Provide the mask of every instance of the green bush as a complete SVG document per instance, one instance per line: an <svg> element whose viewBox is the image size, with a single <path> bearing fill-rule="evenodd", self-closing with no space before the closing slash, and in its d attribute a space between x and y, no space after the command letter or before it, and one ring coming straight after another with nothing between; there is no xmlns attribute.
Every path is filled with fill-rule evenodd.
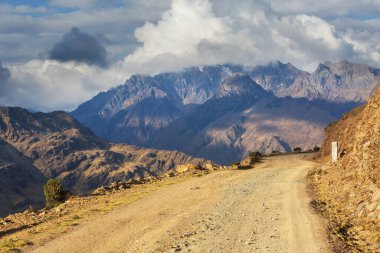
<svg viewBox="0 0 380 253"><path fill-rule="evenodd" d="M51 208L56 206L62 203L66 200L66 193L58 180L54 179L49 179L45 186L44 187L44 192L46 200L46 206L47 208Z"/></svg>

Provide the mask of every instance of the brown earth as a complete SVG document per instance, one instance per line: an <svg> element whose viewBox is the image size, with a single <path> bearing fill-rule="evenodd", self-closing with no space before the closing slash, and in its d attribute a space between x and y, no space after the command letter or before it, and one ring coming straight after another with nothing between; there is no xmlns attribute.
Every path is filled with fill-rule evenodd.
<svg viewBox="0 0 380 253"><path fill-rule="evenodd" d="M325 236L325 230L317 215L313 214L309 204L310 200L305 191L306 185L304 179L307 172L318 164L303 159L303 155L296 156L281 156L268 158L254 169L216 172L202 177L198 177L159 189L133 202L90 221L80 224L68 233L39 247L26 246L25 250L35 252L226 252L330 252Z"/></svg>
<svg viewBox="0 0 380 253"><path fill-rule="evenodd" d="M311 172L310 177L317 199L316 205L335 223L334 231L341 237L352 252L380 252L380 129L380 88L366 105L346 115L339 121L329 126L326 130L326 138L322 150L324 155L328 156L331 151L331 141L338 141L340 158L336 164L330 164Z"/></svg>

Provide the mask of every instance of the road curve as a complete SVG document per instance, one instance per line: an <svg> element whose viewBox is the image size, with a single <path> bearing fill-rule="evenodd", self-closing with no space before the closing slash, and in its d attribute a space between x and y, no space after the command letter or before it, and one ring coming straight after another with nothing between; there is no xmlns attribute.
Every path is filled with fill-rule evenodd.
<svg viewBox="0 0 380 253"><path fill-rule="evenodd" d="M306 193L305 175L315 164L309 161L302 160L302 156L292 156L268 158L255 169L249 170L218 172L167 187L133 203L102 216L94 221L78 226L75 230L36 249L32 252L163 252L282 252L296 253L331 252L325 236L325 230L317 215L313 214L309 205L310 200Z"/></svg>

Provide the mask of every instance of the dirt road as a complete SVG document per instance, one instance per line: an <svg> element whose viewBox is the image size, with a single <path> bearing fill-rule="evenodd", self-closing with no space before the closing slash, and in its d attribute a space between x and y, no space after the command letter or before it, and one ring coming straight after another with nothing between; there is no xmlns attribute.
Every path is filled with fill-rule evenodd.
<svg viewBox="0 0 380 253"><path fill-rule="evenodd" d="M218 172L161 189L145 198L105 215L94 221L80 226L74 231L50 242L43 247L35 249L34 252L191 252L285 252L295 253L330 252L325 237L325 232L317 216L312 213L309 206L310 200L306 194L304 178L308 170L316 164L303 160L298 156L287 156L267 159L264 163L252 170Z"/></svg>

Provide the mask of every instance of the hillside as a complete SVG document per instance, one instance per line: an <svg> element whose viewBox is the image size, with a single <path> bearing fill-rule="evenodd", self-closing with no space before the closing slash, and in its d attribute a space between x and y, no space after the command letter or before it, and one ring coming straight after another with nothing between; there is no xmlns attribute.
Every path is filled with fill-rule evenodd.
<svg viewBox="0 0 380 253"><path fill-rule="evenodd" d="M0 139L0 218L10 213L24 210L26 208L30 205L40 208L44 206L44 197L42 189L46 179L33 165L32 161L23 155L10 145Z"/></svg>
<svg viewBox="0 0 380 253"><path fill-rule="evenodd" d="M352 251L376 252L380 252L380 228L379 224L380 214L380 161L379 157L380 133L380 89L378 89L367 105L361 107L346 115L339 121L329 126L326 130L326 139L323 146L323 155L329 155L331 149L330 146L332 140L338 141L340 158L338 162L316 171L311 176L319 201L319 205L328 215L331 219L336 221L340 228L337 232L349 242Z"/></svg>
<svg viewBox="0 0 380 253"><path fill-rule="evenodd" d="M165 73L154 76L133 76L120 86L99 94L79 107L71 114L100 136L117 143L126 143L140 146L182 151L194 156L199 156L227 164L241 159L254 149L270 154L273 150L284 152L298 146L306 150L322 143L323 129L329 123L365 101L375 88L380 79L380 70L368 66L343 61L333 64L328 62L320 65L313 73L302 71L289 64L274 62L264 66L251 67L228 65L207 66L199 68L192 68L174 73Z"/></svg>
<svg viewBox="0 0 380 253"><path fill-rule="evenodd" d="M150 149L145 149L127 145L115 145L107 142L98 137L68 114L63 112L43 113L33 113L21 108L0 108L0 147L2 151L0 155L1 168L0 173L0 182L4 182L0 187L0 199L6 208L1 214L3 215L16 210L22 210L31 205L35 207L42 207L43 201L42 187L47 178L56 178L60 180L65 188L77 194L86 194L101 186L108 185L114 182L126 181L132 178L140 178L161 175L181 164L199 164L212 163L202 159L197 159L176 151L166 151Z"/></svg>

